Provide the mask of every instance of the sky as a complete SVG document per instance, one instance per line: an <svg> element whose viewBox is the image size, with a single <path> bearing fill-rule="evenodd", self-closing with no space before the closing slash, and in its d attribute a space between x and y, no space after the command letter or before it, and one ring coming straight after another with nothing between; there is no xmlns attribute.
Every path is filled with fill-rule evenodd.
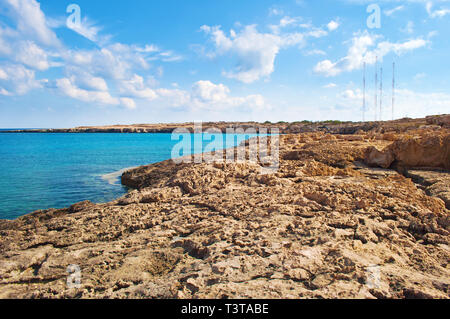
<svg viewBox="0 0 450 319"><path fill-rule="evenodd" d="M392 116L392 88L393 66L395 61L395 91L394 118L411 117L450 113L450 36L450 0L314 0L284 0L280 1L254 0L231 1L223 0L132 0L128 1L86 0L0 0L0 128L60 128L87 125L98 125L206 121L253 121L352 120L390 120ZM364 64L366 77L365 95L363 89ZM366 106L363 111L363 96L366 95Z"/></svg>

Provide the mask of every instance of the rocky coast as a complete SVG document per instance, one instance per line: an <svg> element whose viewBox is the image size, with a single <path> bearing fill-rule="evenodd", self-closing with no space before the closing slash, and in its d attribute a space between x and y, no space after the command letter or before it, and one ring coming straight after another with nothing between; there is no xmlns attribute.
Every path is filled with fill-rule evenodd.
<svg viewBox="0 0 450 319"><path fill-rule="evenodd" d="M81 202L67 208L38 211L12 221L0 220L0 298L450 298L450 115L423 119L373 123L286 124L280 139L280 168L271 174L260 174L262 164L258 162L175 163L171 160L130 170L122 174L122 183L134 189L123 197L105 204ZM67 283L69 265L77 265L80 271L80 285L69 288ZM238 147L248 152L248 143Z"/></svg>

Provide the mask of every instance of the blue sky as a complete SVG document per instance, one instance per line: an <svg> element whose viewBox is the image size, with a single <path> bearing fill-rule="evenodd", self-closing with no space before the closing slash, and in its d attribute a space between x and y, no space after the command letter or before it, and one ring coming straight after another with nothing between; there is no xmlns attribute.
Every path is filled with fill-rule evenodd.
<svg viewBox="0 0 450 319"><path fill-rule="evenodd" d="M392 62L396 63L396 100L394 117L419 117L432 114L450 113L449 55L450 51L450 1L426 0L371 1L359 0L293 0L275 1L259 0L227 1L223 0L165 1L154 0L106 1L0 0L0 127L66 127L89 125L203 121L246 121L353 120L362 121L362 87L363 65L366 64L367 100L365 116L368 120L391 118L391 100ZM380 114L380 97L375 108L375 71L383 67L383 94Z"/></svg>

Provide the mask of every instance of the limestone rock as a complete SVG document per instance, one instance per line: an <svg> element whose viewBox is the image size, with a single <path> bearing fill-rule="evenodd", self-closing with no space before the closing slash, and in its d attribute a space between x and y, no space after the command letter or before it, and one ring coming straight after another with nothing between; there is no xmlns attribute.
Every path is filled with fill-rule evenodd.
<svg viewBox="0 0 450 319"><path fill-rule="evenodd" d="M393 154L389 151L379 151L376 147L372 146L367 148L365 156L365 161L368 165L372 166L376 166L384 168L389 168L394 161L395 159Z"/></svg>
<svg viewBox="0 0 450 319"><path fill-rule="evenodd" d="M235 163L220 162L195 164L167 161L134 169L123 174L121 182L135 189L123 197L106 204L78 203L66 209L38 211L12 221L0 221L0 298L449 298L450 272L448 265L450 258L450 226L448 200L448 129L444 126L430 128L423 119L371 124L323 123L324 128L307 124L288 126L305 133L280 135L280 167L275 173L260 175L262 163L253 162ZM80 287L67 287L67 280L73 269L79 269L81 277ZM376 166L394 167L398 170L369 167L364 164L364 159ZM240 150L250 153L244 142ZM431 165L434 170L422 167ZM423 166L418 170L410 167Z"/></svg>

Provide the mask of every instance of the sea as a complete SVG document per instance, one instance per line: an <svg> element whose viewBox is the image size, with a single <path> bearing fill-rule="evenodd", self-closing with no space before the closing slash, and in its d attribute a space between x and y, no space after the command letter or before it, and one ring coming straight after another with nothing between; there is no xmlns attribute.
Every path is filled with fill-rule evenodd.
<svg viewBox="0 0 450 319"><path fill-rule="evenodd" d="M120 183L121 174L127 169L171 159L173 147L181 140L172 138L172 134L94 133L0 133L0 219L14 219L34 211L52 208L64 208L81 201L89 200L96 203L108 202L125 194L129 190ZM190 149L184 153L201 153L215 139L207 135L196 136L194 134L182 138L191 138ZM215 145L217 149L235 146L254 135L236 134L232 138L223 136L223 141ZM203 143L193 143L199 139L203 139Z"/></svg>

